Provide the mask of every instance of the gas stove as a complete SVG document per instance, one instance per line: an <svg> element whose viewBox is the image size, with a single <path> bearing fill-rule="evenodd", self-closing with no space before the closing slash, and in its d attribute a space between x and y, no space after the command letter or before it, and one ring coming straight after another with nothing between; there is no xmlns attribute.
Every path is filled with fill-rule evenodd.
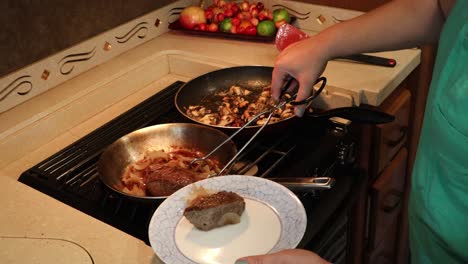
<svg viewBox="0 0 468 264"><path fill-rule="evenodd" d="M345 263L348 249L349 231L349 213L357 196L356 191L364 180L359 169L355 167L354 157L355 143L346 123L323 121L302 120L286 131L260 134L237 159L234 168L229 174L252 174L259 177L333 177L336 182L332 189L326 190L313 190L306 192L296 193L304 205L308 218L308 223L304 237L298 247L313 250L333 263ZM113 142L124 135L140 128L162 123L191 122L178 112L174 105L174 95L184 82L178 81L65 148L22 173L19 181L143 241L148 244L148 225L152 215L159 205L161 201L143 202L129 199L111 190L100 181L96 167L97 162L103 150ZM233 139L239 150L248 138L242 136Z"/></svg>

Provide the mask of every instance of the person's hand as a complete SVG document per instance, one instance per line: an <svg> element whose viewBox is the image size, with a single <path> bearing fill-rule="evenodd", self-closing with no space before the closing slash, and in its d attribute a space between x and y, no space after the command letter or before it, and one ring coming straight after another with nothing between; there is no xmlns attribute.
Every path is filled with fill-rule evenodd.
<svg viewBox="0 0 468 264"><path fill-rule="evenodd" d="M304 100L312 94L314 85L320 74L322 74L327 64L329 57L326 51L327 47L322 43L318 36L314 36L309 38L292 44L281 52L276 59L272 76L272 83L271 87L272 95L275 100L279 100L280 91L284 83L285 78L289 75L299 82L299 88L296 101ZM306 107L305 105L301 105L295 107L295 114L298 116L302 116Z"/></svg>
<svg viewBox="0 0 468 264"><path fill-rule="evenodd" d="M237 260L235 264L329 264L329 262L323 259L319 256L311 251L300 249L286 249L288 250L283 250L276 253L261 255L245 257Z"/></svg>

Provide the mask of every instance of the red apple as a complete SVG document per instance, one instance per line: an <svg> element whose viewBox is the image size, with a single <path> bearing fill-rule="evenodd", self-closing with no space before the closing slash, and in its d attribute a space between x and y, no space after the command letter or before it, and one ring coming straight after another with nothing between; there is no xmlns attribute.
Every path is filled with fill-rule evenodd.
<svg viewBox="0 0 468 264"><path fill-rule="evenodd" d="M184 8L180 14L179 20L182 27L186 28L187 29L192 29L197 25L202 23L206 23L205 12L201 7L197 6L189 6L185 8Z"/></svg>

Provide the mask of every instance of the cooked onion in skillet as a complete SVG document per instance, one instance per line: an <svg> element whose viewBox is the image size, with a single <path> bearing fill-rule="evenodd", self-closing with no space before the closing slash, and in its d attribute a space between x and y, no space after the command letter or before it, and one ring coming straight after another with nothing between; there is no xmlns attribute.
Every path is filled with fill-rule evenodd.
<svg viewBox="0 0 468 264"><path fill-rule="evenodd" d="M232 86L227 90L219 92L210 97L203 100L200 105L190 105L186 110L186 114L193 119L204 124L228 127L241 127L253 117L263 111L274 105L269 86L264 87L261 91L252 91L242 87L236 86ZM291 104L287 104L283 109L277 109L269 122L274 123L294 115L294 108ZM263 125L266 121L267 115L261 117L256 121L256 125ZM287 98L291 95L285 94Z"/></svg>
<svg viewBox="0 0 468 264"><path fill-rule="evenodd" d="M191 167L189 164L194 158L203 157L204 154L194 149L180 148L175 148L168 152L161 150L153 150L147 151L143 157L137 161L128 165L125 170L121 178L123 186L122 191L126 193L138 196L166 196L170 195L179 189L183 187L199 180L205 179L208 175L218 173L220 170L218 165L218 161L211 159L207 159L205 164L197 164Z"/></svg>

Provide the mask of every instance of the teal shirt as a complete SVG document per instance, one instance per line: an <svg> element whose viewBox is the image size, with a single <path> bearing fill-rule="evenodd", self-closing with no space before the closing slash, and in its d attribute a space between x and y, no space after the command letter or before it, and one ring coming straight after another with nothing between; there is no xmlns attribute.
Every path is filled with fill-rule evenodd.
<svg viewBox="0 0 468 264"><path fill-rule="evenodd" d="M409 211L410 237L410 247L412 263L468 263L468 0L458 0L447 19L440 37L439 46L425 113L424 121L412 177L412 184Z"/></svg>

